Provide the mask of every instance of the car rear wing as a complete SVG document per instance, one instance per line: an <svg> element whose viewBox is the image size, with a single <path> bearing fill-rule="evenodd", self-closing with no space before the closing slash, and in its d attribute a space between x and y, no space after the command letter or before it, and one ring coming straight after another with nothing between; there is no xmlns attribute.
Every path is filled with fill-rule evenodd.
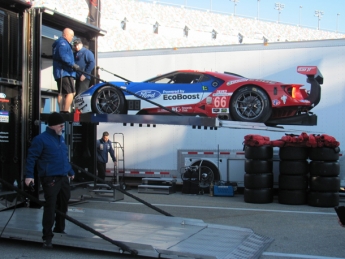
<svg viewBox="0 0 345 259"><path fill-rule="evenodd" d="M298 65L297 70L298 73L306 75L309 78L314 78L319 84L323 84L323 77L317 66L299 66Z"/></svg>

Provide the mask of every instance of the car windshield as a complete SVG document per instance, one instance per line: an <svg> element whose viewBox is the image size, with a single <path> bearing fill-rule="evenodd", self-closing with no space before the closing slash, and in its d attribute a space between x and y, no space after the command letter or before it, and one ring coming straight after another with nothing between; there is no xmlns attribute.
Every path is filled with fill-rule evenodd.
<svg viewBox="0 0 345 259"><path fill-rule="evenodd" d="M210 78L206 75L199 73L191 73L175 72L153 78L146 81L145 82L161 84L192 84L194 83L208 81Z"/></svg>

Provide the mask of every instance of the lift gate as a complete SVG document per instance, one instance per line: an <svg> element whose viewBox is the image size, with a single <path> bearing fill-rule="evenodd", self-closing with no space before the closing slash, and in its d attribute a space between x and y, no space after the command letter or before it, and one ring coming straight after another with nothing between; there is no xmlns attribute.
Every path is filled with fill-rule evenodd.
<svg viewBox="0 0 345 259"><path fill-rule="evenodd" d="M139 256L147 256L155 258L175 258L179 257L190 258L225 258L233 259L240 258L258 258L274 240L268 237L257 235L251 229L204 223L203 220L143 214L94 209L86 209L75 207L70 207L68 212L69 216L97 230L104 235L114 240L122 242L131 248L137 250ZM38 242L42 242L42 233L41 226L43 209L17 208L11 219L12 210L2 211L0 219L0 231L4 231L1 237L6 238ZM67 221L65 230L67 234L54 234L53 244L75 247L122 253L120 248ZM7 223L5 230L3 229Z"/></svg>

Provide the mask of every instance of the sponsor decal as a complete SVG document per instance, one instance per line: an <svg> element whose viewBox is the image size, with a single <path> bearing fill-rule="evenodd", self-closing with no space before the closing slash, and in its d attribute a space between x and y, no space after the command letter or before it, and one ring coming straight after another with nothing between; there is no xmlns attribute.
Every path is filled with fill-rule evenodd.
<svg viewBox="0 0 345 259"><path fill-rule="evenodd" d="M217 81L213 81L215 82L212 82L212 86L214 87L218 87L219 83Z"/></svg>
<svg viewBox="0 0 345 259"><path fill-rule="evenodd" d="M248 79L240 79L236 80L228 81L226 84L227 86L238 83L248 81Z"/></svg>
<svg viewBox="0 0 345 259"><path fill-rule="evenodd" d="M165 94L174 94L183 93L186 91L184 90L170 90L166 91L168 90L163 90L162 93Z"/></svg>
<svg viewBox="0 0 345 259"><path fill-rule="evenodd" d="M76 104L81 103L83 103L83 98L82 97L78 97L74 99L74 101Z"/></svg>
<svg viewBox="0 0 345 259"><path fill-rule="evenodd" d="M280 101L276 99L274 100L272 100L272 104L275 106L280 105Z"/></svg>
<svg viewBox="0 0 345 259"><path fill-rule="evenodd" d="M232 94L232 92L227 92L227 90L217 90L213 95L214 97L219 96L231 96Z"/></svg>
<svg viewBox="0 0 345 259"><path fill-rule="evenodd" d="M178 94L168 95L164 94L163 96L163 100L187 100L196 99L200 99L199 94Z"/></svg>
<svg viewBox="0 0 345 259"><path fill-rule="evenodd" d="M209 90L208 89L208 87L206 86L202 86L202 90L205 91Z"/></svg>
<svg viewBox="0 0 345 259"><path fill-rule="evenodd" d="M7 111L0 111L0 122L3 123L9 123L9 112ZM4 142L6 141L2 141L0 142Z"/></svg>
<svg viewBox="0 0 345 259"><path fill-rule="evenodd" d="M308 100L298 100L302 103L310 103L310 101Z"/></svg>
<svg viewBox="0 0 345 259"><path fill-rule="evenodd" d="M284 95L280 98L282 100L285 105L286 103L287 97L288 96Z"/></svg>
<svg viewBox="0 0 345 259"><path fill-rule="evenodd" d="M158 91L154 90L143 90L136 92L136 94L144 98L149 99L153 99L157 98L162 94Z"/></svg>
<svg viewBox="0 0 345 259"><path fill-rule="evenodd" d="M314 67L305 67L302 66L298 67L297 71L300 72L309 72L313 70L314 69L316 68Z"/></svg>
<svg viewBox="0 0 345 259"><path fill-rule="evenodd" d="M260 79L252 79L252 81L262 82L265 83L270 84L274 84L277 82L273 81Z"/></svg>
<svg viewBox="0 0 345 259"><path fill-rule="evenodd" d="M221 110L217 108L213 108L212 111L212 112L217 113Z"/></svg>
<svg viewBox="0 0 345 259"><path fill-rule="evenodd" d="M229 109L227 108L213 108L212 111L212 113L228 113L229 111Z"/></svg>
<svg viewBox="0 0 345 259"><path fill-rule="evenodd" d="M183 112L191 112L189 111L194 109L191 107L173 107L170 109L176 112L180 112L178 113Z"/></svg>

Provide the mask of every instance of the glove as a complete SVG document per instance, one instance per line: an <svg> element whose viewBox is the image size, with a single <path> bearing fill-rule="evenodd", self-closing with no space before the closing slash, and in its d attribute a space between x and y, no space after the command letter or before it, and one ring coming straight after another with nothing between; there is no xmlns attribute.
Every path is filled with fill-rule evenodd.
<svg viewBox="0 0 345 259"><path fill-rule="evenodd" d="M74 68L72 69L76 71L80 69L80 67L76 64L75 64L71 67Z"/></svg>

